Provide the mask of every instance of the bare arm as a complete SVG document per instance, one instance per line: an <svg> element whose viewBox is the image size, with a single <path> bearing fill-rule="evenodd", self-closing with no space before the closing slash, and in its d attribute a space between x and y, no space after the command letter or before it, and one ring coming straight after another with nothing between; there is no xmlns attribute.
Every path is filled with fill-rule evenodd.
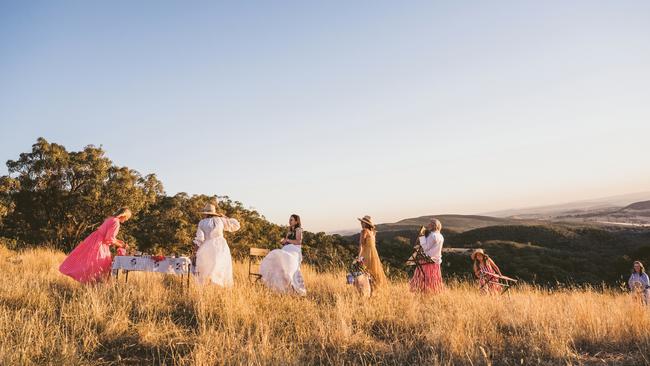
<svg viewBox="0 0 650 366"><path fill-rule="evenodd" d="M499 268L494 261L490 258L489 259L489 264L496 273L501 276L502 274Z"/></svg>

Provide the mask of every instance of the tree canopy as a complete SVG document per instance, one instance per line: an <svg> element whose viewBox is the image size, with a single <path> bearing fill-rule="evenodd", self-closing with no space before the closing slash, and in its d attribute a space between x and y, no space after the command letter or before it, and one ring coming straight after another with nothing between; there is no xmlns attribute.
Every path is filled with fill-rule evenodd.
<svg viewBox="0 0 650 366"><path fill-rule="evenodd" d="M126 242L142 251L152 253L188 253L191 249L196 226L201 217L199 213L205 204L218 202L218 206L227 216L239 219L242 225L240 230L227 236L235 256L242 256L250 246L273 248L277 246L286 229L267 220L255 210L245 208L243 204L226 196L176 194L172 196L166 195L161 181L153 174L144 175L133 169L117 166L108 158L102 148L90 145L79 151L68 151L64 146L39 138L29 152L21 153L18 158L7 162L9 174L0 178L0 237L8 238L17 248L38 245L43 245L69 251L101 224L104 219L121 207L129 207L134 215L132 220L123 226L120 235ZM304 247L306 261L322 265L345 261L352 256L349 241L337 235L305 233Z"/></svg>

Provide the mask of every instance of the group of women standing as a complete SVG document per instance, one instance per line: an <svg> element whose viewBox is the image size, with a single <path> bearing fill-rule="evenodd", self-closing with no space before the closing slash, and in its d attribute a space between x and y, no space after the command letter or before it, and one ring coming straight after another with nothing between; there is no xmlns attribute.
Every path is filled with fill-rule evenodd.
<svg viewBox="0 0 650 366"><path fill-rule="evenodd" d="M410 287L412 292L432 293L436 293L442 290L444 286L441 275L442 247L444 239L440 232L442 227L441 222L433 218L427 227L427 231L422 236L418 238L420 245L428 258L418 263L417 268L410 282ZM361 231L359 237L359 251L356 261L363 263L365 274L369 275L372 288L376 290L381 289L388 281L383 269L379 255L376 246L376 226L370 216L367 215L362 218L357 219L361 222Z"/></svg>
<svg viewBox="0 0 650 366"><path fill-rule="evenodd" d="M224 231L233 232L240 229L240 223L236 219L226 217L217 210L215 205L207 204L201 213L204 217L199 223L194 242L196 253L196 265L195 272L199 283L204 284L210 283L224 287L230 287L234 284L233 277L232 260L229 247L223 235ZM262 261L260 267L260 272L263 282L270 288L279 292L294 292L300 295L305 295L306 291L300 267L302 260L302 231L300 217L294 214L289 219L289 229L285 237L281 240L282 248L271 251Z"/></svg>
<svg viewBox="0 0 650 366"><path fill-rule="evenodd" d="M196 254L195 275L200 284L210 283L228 288L234 284L231 253L223 232L233 232L239 230L241 226L238 220L224 216L214 204L207 204L200 213L204 217L200 221L193 241ZM118 249L118 253L124 253L127 244L116 238L121 224L130 219L133 213L127 208L121 208L73 250L59 267L60 272L82 283L90 283L103 281L110 275L112 260L110 249L111 245ZM260 271L262 282L270 288L278 292L306 295L306 290L300 267L302 260L302 241L303 235L300 217L294 214L290 216L288 232L281 242L282 248L273 250L260 262ZM418 239L424 251L433 261L419 265L410 283L411 290L421 292L439 292L443 287L440 267L442 247L444 239L440 231L442 227L439 220L431 220L426 233ZM358 219L361 225L358 258L365 266L372 279L372 286L376 289L383 287L387 281L376 246L376 227L370 215Z"/></svg>
<svg viewBox="0 0 650 366"><path fill-rule="evenodd" d="M199 283L204 284L210 283L225 287L233 286L233 268L229 246L224 236L224 232L233 232L241 229L238 220L224 216L214 204L207 204L200 213L205 217L199 222L194 241L196 256L195 274ZM128 208L121 208L112 216L107 219L69 254L59 268L60 272L82 283L90 283L105 280L110 274L112 262L110 247L114 246L119 254L124 252L128 245L117 238L120 226L131 218L132 214ZM283 248L270 251L260 264L260 273L263 284L278 292L305 295L306 290L301 270L303 233L300 217L294 214L290 216L288 230L285 236L280 242ZM443 238L441 232L442 226L439 220L431 219L424 232L418 239L418 249L425 254L419 259L413 276L409 283L412 292L435 293L442 291L444 287L441 273ZM359 241L358 261L362 262L371 279L373 289L380 289L388 282L376 246L376 226L371 217L367 215L359 219L361 226ZM502 274L495 262L481 249L476 249L471 255L474 273L482 290L489 293L495 293L501 290L494 279ZM650 304L650 280L641 262L636 261L628 283L631 291L645 304Z"/></svg>
<svg viewBox="0 0 650 366"><path fill-rule="evenodd" d="M224 216L214 204L207 204L200 213L204 217L199 221L194 241L196 257L195 274L199 284L211 283L228 288L234 284L231 253L223 232L233 232L239 230L241 226L238 220ZM121 224L130 219L133 213L127 208L121 208L101 225L73 250L59 267L60 272L82 283L90 283L103 281L110 275L112 262L111 246L117 248L119 253L124 253L127 244L116 238ZM307 294L300 266L302 261L302 243L303 235L300 217L294 214L289 218L289 227L286 235L280 242L283 248L270 251L260 264L261 279L264 284L277 292ZM414 291L433 292L441 290L443 285L440 272L441 252L444 239L440 233L441 225L439 221L433 219L429 226L430 231L420 239L421 245L435 262L421 265L422 271L416 272L411 282L411 287ZM358 258L363 262L373 280L373 287L382 288L387 281L376 246L376 227L369 215L358 219L361 224Z"/></svg>
<svg viewBox="0 0 650 366"><path fill-rule="evenodd" d="M214 204L207 204L200 213L204 217L200 221L193 241L196 254L195 275L200 284L210 283L228 288L234 284L232 260L228 244L224 236L224 232L233 232L240 229L239 220L224 216ZM82 283L102 282L110 275L112 262L111 247L117 248L119 253L124 253L127 244L116 238L121 224L130 219L133 213L127 208L121 208L112 216L106 219L100 227L92 233L69 254L59 268L60 272ZM262 261L260 270L263 282L269 287L279 292L294 292L305 296L306 291L300 268L302 260L301 246L302 242L302 229L299 215L291 215L288 233L281 241L282 249L273 250Z"/></svg>

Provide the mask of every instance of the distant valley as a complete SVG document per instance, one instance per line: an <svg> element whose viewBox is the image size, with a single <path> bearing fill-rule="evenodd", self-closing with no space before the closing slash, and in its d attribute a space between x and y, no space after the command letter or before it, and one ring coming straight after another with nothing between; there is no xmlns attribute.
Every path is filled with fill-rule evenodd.
<svg viewBox="0 0 650 366"><path fill-rule="evenodd" d="M440 220L446 229L453 232L460 232L492 226L527 225L541 225L553 223L578 224L601 226L609 226L613 225L637 227L650 227L650 191L561 204L491 212L479 215L446 214L430 215L404 219L393 223L382 223L377 225L377 231L382 232L416 230L420 225L425 225L434 217ZM343 236L356 234L359 229L350 229L331 232Z"/></svg>

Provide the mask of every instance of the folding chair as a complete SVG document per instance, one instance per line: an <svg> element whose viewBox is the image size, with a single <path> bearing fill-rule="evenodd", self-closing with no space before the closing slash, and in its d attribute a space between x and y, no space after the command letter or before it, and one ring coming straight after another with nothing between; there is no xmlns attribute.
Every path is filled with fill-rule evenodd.
<svg viewBox="0 0 650 366"><path fill-rule="evenodd" d="M256 283L260 280L262 276L259 272L259 261L269 253L269 249L257 248L250 248L249 254L248 271L249 279L252 283ZM257 272L253 272L253 267L254 265L258 267Z"/></svg>
<svg viewBox="0 0 650 366"><path fill-rule="evenodd" d="M492 286L497 286L501 288L501 294L505 293L512 286L517 282L517 280L506 276L500 275L493 273L489 273L482 270L479 275L479 280L485 280L483 281L479 281L483 283L480 287L481 290L488 290Z"/></svg>
<svg viewBox="0 0 650 366"><path fill-rule="evenodd" d="M432 258L428 256L420 245L416 245L414 248L414 252L405 263L408 266L415 266L415 271L419 270L423 272L423 264L435 263Z"/></svg>

